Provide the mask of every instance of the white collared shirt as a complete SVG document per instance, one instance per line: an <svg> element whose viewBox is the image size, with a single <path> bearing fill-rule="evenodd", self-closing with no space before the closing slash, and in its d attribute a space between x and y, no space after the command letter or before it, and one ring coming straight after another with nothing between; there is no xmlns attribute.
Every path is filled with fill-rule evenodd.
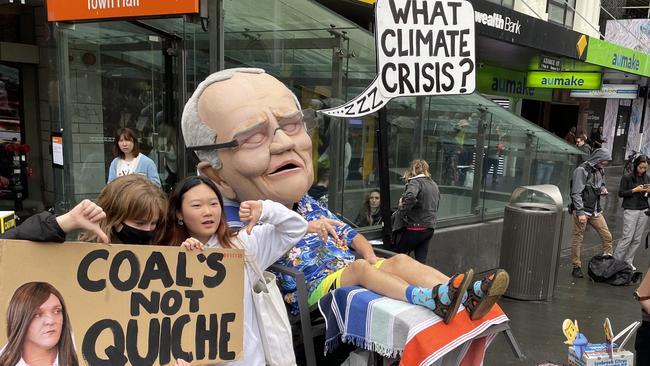
<svg viewBox="0 0 650 366"><path fill-rule="evenodd" d="M25 362L24 359L21 358L17 364L14 366L31 366ZM59 366L59 364L58 353L57 356L52 366Z"/></svg>
<svg viewBox="0 0 650 366"><path fill-rule="evenodd" d="M14 366L30 366L30 365L26 363L22 357L21 358L17 364ZM52 365L53 366L59 366L59 363L58 352L54 362ZM0 349L0 354L2 354L4 350L5 347L2 347L2 349Z"/></svg>

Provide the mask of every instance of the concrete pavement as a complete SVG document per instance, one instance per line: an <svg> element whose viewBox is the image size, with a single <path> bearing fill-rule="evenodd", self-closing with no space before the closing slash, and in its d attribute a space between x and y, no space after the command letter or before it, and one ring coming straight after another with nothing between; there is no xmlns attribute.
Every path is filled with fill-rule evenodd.
<svg viewBox="0 0 650 366"><path fill-rule="evenodd" d="M567 364L567 346L563 343L565 339L561 327L564 318L576 319L581 330L592 343L604 342L603 321L609 316L615 334L631 323L640 319L640 307L631 295L637 286L616 287L605 284L591 282L587 277L586 272L587 260L600 251L600 240L593 228L589 228L586 233L583 248L583 271L586 277L582 279L574 279L571 275L570 249L562 251L556 289L552 301L543 302L502 299L500 304L511 320L511 327L520 346L527 357L523 362L515 358L503 336L498 336L488 350L485 359L485 366L518 365L538 365L548 362L559 365ZM605 202L605 216L616 245L621 236L622 228L622 215L621 200L618 196L618 187L622 173L622 167L610 167L607 172L607 186L610 193ZM650 262L650 255L643 242L636 253L635 266L640 270L645 272ZM626 348L633 349L634 339L631 339Z"/></svg>

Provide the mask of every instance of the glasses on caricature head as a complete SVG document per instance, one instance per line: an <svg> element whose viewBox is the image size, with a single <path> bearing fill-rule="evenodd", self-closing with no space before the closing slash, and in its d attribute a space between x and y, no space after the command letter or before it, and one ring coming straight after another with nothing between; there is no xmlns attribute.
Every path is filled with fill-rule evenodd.
<svg viewBox="0 0 650 366"><path fill-rule="evenodd" d="M279 126L271 130L270 123L268 120L261 121L243 130L236 133L231 141L220 143L187 147L187 150L195 151L211 151L230 148L234 149L239 148L243 149L248 148L255 148L265 143L270 139L280 130L289 136L294 136L304 131L311 132L317 125L317 115L315 110L311 109L306 109L292 113L279 117L275 116Z"/></svg>

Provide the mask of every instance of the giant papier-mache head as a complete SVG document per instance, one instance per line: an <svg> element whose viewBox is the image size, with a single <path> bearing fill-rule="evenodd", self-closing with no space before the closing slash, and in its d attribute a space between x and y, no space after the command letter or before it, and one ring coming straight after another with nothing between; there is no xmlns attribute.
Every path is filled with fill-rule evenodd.
<svg viewBox="0 0 650 366"><path fill-rule="evenodd" d="M201 161L199 170L216 182L225 197L241 201L248 200L269 199L288 205L295 203L305 194L313 182L312 143L306 129L300 105L296 97L283 83L259 69L238 68L216 72L201 82L185 106L182 117L182 127L185 143L189 150L194 150Z"/></svg>

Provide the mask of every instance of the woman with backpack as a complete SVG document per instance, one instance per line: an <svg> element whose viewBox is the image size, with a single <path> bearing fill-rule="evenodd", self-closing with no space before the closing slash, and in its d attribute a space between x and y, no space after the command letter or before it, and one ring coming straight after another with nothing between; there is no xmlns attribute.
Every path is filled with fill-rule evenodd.
<svg viewBox="0 0 650 366"><path fill-rule="evenodd" d="M635 253L640 244L643 235L648 223L648 216L646 213L649 207L648 200L648 193L650 190L650 179L646 173L650 159L644 155L640 155L634 159L633 167L632 171L621 178L619 193L619 197L623 198L622 206L624 210L623 219L623 235L615 249L614 253L614 257L629 264L633 270L636 270L633 263Z"/></svg>

